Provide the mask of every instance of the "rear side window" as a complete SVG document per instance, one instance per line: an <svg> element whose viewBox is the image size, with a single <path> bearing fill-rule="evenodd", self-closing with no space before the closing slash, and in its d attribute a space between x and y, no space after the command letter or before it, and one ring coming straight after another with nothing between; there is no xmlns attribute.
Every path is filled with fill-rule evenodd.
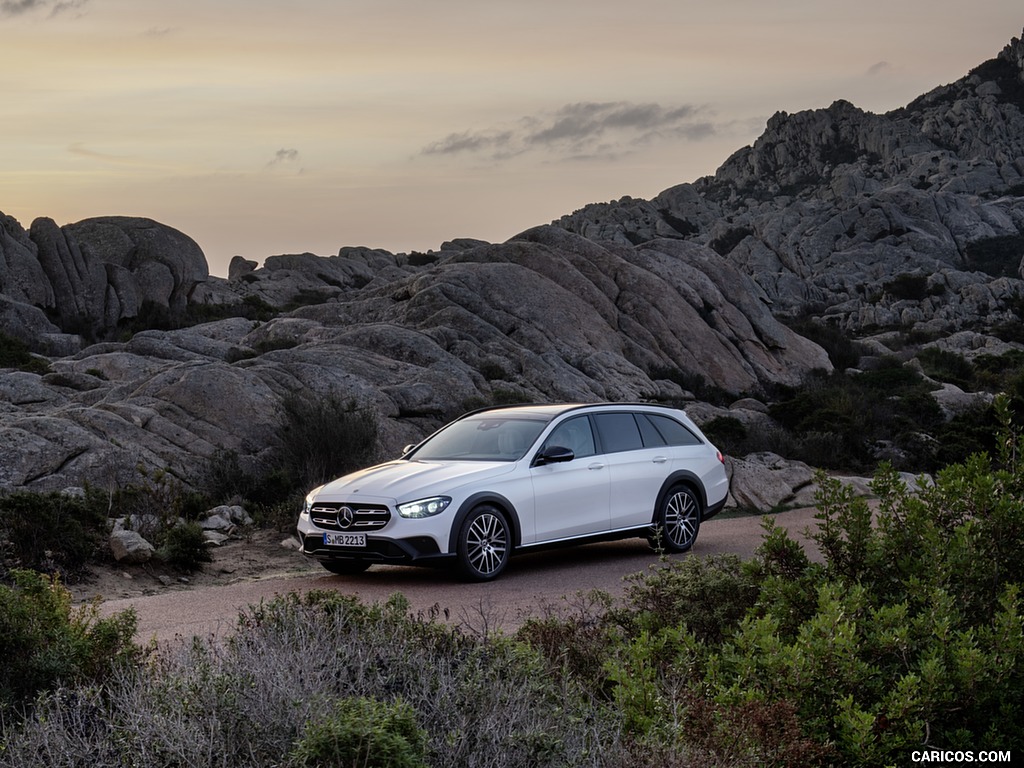
<svg viewBox="0 0 1024 768"><path fill-rule="evenodd" d="M593 416L604 452L611 453L637 449L643 447L640 431L632 413L600 413Z"/></svg>
<svg viewBox="0 0 1024 768"><path fill-rule="evenodd" d="M667 441L652 423L646 414L636 414L636 418L645 447L658 447L667 445Z"/></svg>
<svg viewBox="0 0 1024 768"><path fill-rule="evenodd" d="M668 445L681 446L702 444L700 440L688 429L683 425L670 417L652 414L645 414L652 423Z"/></svg>

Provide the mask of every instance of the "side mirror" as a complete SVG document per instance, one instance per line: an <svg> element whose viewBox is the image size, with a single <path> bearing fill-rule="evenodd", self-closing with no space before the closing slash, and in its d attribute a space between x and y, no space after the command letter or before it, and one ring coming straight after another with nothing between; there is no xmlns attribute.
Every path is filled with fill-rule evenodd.
<svg viewBox="0 0 1024 768"><path fill-rule="evenodd" d="M570 461L575 458L574 452L570 449L562 446L553 445L547 447L537 454L533 462L534 466L540 466L555 463L562 463Z"/></svg>
<svg viewBox="0 0 1024 768"><path fill-rule="evenodd" d="M416 447L416 443L406 444L402 450L400 456L401 457L405 456Z"/></svg>

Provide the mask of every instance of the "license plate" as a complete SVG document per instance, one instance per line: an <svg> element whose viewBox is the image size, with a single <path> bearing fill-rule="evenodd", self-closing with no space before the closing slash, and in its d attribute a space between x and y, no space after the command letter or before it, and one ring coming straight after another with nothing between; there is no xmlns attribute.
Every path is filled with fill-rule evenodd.
<svg viewBox="0 0 1024 768"><path fill-rule="evenodd" d="M366 535L361 533L357 534L349 533L331 533L329 532L324 534L324 544L328 546L359 547L366 547Z"/></svg>

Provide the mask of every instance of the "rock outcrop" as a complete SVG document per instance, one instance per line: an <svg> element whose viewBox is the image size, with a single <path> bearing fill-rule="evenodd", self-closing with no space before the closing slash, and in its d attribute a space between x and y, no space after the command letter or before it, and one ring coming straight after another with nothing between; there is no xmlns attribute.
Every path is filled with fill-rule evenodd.
<svg viewBox="0 0 1024 768"><path fill-rule="evenodd" d="M210 277L205 256L193 240L177 230L148 219L125 217L100 217L60 227L48 217L35 220L27 233L15 219L0 214L0 291L8 301L43 311L56 328L48 331L36 320L31 327L38 332L19 334L45 354L51 352L45 343L37 343L38 335L62 331L91 341L115 336L124 322L135 318L144 310L169 322L183 318L194 290Z"/></svg>
<svg viewBox="0 0 1024 768"><path fill-rule="evenodd" d="M173 331L144 330L125 342L104 342L51 362L51 374L9 373L0 389L0 484L55 489L85 482L129 482L138 466L167 469L185 483L201 483L210 460L228 450L258 463L275 445L283 399L296 392L329 395L370 406L381 416L382 447L391 454L462 410L497 399L582 400L693 399L686 382L738 392L770 384L793 384L810 370L830 367L824 351L776 321L759 299L758 287L709 248L677 241L653 241L634 248L606 247L550 226L530 230L504 244L462 243L413 268L378 252L349 253L336 259L294 258L248 272L247 288L267 282L308 291L312 274L325 274L338 283L332 296L265 321L232 318Z"/></svg>
<svg viewBox="0 0 1024 768"><path fill-rule="evenodd" d="M989 333L1007 323L1020 323L1015 297L1020 296L1024 238L1024 43L1015 38L1000 54L955 83L935 89L904 108L881 116L865 112L842 100L825 109L772 116L759 140L731 156L713 176L669 189L650 201L632 199L589 206L557 221L556 225L595 240L634 245L662 238L674 238L708 245L756 282L777 316L815 315L839 327L861 334L893 328L943 334L968 329Z"/></svg>

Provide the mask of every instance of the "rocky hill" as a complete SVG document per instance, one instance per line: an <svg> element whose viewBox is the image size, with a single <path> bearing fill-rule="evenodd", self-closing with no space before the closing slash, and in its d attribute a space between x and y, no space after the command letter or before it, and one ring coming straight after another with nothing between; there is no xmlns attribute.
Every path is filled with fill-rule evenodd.
<svg viewBox="0 0 1024 768"><path fill-rule="evenodd" d="M188 484L201 484L210 461L230 451L253 469L270 455L281 426L281 403L290 396L328 396L370 407L380 416L382 452L391 453L457 413L479 404L514 400L658 400L692 402L713 391L722 396L757 395L833 367L824 349L788 327L806 318L868 339L880 352L892 347L893 334L927 334L936 344L968 352L1019 347L1024 283L1024 47L1016 38L992 62L888 115L872 115L842 101L822 110L772 117L759 141L731 156L714 176L671 188L650 201L630 199L595 205L497 244L455 239L436 252L403 254L347 246L330 258L305 254L268 257L262 266L236 257L227 279L212 277L200 248L184 234L151 220L107 216L60 227L45 218L25 228L0 213L0 346L29 349L36 359L0 370L0 488L58 489L74 485L130 482L141 467L166 470Z"/></svg>
<svg viewBox="0 0 1024 768"><path fill-rule="evenodd" d="M664 237L707 245L755 281L777 317L810 315L859 334L895 329L945 333L968 330L989 334L1005 323L1018 323L1021 268L1024 244L1024 43L1015 38L1000 54L955 83L932 90L904 108L885 115L869 114L842 100L822 110L772 116L759 140L732 155L713 176L666 190L651 201L629 199L589 206L557 221L558 226L595 240L633 245Z"/></svg>

